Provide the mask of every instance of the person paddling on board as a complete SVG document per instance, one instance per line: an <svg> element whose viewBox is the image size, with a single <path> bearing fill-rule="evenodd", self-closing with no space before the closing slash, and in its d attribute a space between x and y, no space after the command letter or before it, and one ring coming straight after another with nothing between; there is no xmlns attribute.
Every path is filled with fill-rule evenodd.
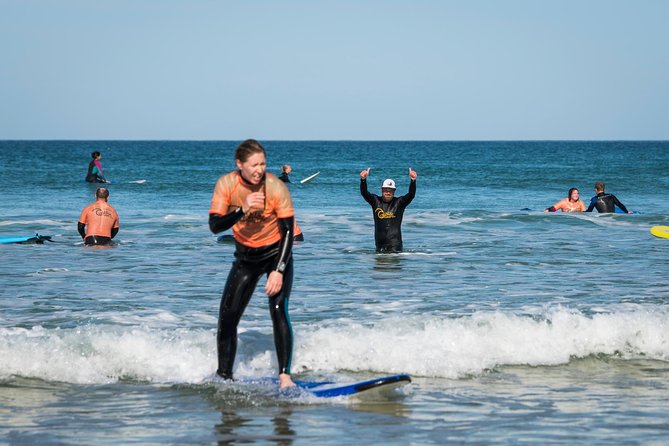
<svg viewBox="0 0 669 446"><path fill-rule="evenodd" d="M261 276L268 276L265 288L273 325L274 341L277 354L280 387L294 386L290 374L293 346L293 334L288 313L288 306L293 280L292 246L295 227L293 203L287 186L274 175L266 171L266 151L258 141L250 139L241 143L235 152L235 161L238 169L219 178L214 189L209 214L209 227L214 234L232 228L235 241L235 257L224 288L220 304L217 337L218 367L216 373L225 379L233 379L233 368L237 346L237 326Z"/></svg>
<svg viewBox="0 0 669 446"><path fill-rule="evenodd" d="M568 192L567 197L562 199L550 207L545 209L544 212L555 212L559 210L563 212L584 212L586 208L584 203L579 196L579 192L577 188L571 188Z"/></svg>
<svg viewBox="0 0 669 446"><path fill-rule="evenodd" d="M625 213L632 214L633 212L629 210L619 201L615 195L606 193L605 190L605 184L602 182L595 182L595 188L596 196L594 196L585 212L591 212L595 207L599 213L614 213L616 205L620 209Z"/></svg>
<svg viewBox="0 0 669 446"><path fill-rule="evenodd" d="M360 192L363 198L369 203L373 210L375 229L375 243L377 252L400 252L403 248L403 244L401 232L401 226L405 208L411 203L415 196L416 192L416 185L417 173L409 167L409 171L410 182L408 194L398 197L394 196L396 188L394 180L390 179L386 179L381 186L382 196L369 193L366 181L370 171L370 168L360 171Z"/></svg>
<svg viewBox="0 0 669 446"><path fill-rule="evenodd" d="M119 228L119 220L117 212L112 206L108 204L109 190L103 187L97 189L95 196L97 200L83 209L78 222L78 232L84 240L85 245L109 245L118 232Z"/></svg>
<svg viewBox="0 0 669 446"><path fill-rule="evenodd" d="M88 166L87 177L84 179L88 182L101 183L105 183L109 182L105 179L100 161L101 157L102 157L100 151L95 151L91 153L92 159Z"/></svg>

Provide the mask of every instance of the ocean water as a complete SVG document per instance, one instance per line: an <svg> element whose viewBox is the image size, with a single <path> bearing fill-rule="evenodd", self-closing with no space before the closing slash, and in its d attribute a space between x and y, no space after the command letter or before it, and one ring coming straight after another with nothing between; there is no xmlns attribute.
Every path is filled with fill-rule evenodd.
<svg viewBox="0 0 669 446"><path fill-rule="evenodd" d="M296 274L290 307L295 336L293 372L297 378L349 381L396 373L410 373L413 383L382 399L289 398L271 386L219 382L213 375L216 367L215 333L220 295L233 257L233 245L218 242L206 225L209 202L216 178L234 168L233 154L238 141L1 141L0 146L0 235L50 234L54 242L41 245L0 245L0 444L445 444L668 444L669 438L669 241L649 234L652 225L669 225L669 142L461 142L265 141L269 170L279 174L282 163L293 165L291 193L306 240L294 247ZM359 171L370 167L369 190L378 191L384 178L396 179L399 194L407 193L409 166L418 171L417 196L406 212L403 227L405 253L375 254L371 210L359 194ZM115 248L84 248L76 230L79 213L92 199L96 187L83 182L90 153L98 149L121 224ZM275 374L274 348L266 300L260 286L242 319L235 375L252 379ZM542 213L576 186L587 204L596 181L602 181L635 215ZM299 179L320 171L314 181L300 185Z"/></svg>

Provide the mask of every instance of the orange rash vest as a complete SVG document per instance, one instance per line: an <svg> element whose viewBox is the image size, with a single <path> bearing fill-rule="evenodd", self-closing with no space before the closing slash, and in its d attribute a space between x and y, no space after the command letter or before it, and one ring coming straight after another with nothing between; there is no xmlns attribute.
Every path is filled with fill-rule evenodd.
<svg viewBox="0 0 669 446"><path fill-rule="evenodd" d="M257 185L251 185L243 180L239 171L233 171L219 178L214 189L209 214L225 215L242 207L248 195L254 192L265 192L265 202L264 209L252 208L236 223L231 227L236 241L247 247L256 248L270 245L280 241L281 237L277 220L281 218L294 217L294 210L290 193L286 185L271 173L266 173L264 182Z"/></svg>

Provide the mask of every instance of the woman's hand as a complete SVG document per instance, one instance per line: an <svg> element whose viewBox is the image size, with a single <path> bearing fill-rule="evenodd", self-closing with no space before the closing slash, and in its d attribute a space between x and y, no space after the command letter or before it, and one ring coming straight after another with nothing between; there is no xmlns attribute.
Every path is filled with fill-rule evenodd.
<svg viewBox="0 0 669 446"><path fill-rule="evenodd" d="M268 297L271 297L277 294L281 291L283 284L283 274L277 271L273 271L269 274L265 289L265 291Z"/></svg>
<svg viewBox="0 0 669 446"><path fill-rule="evenodd" d="M249 212L252 209L264 209L264 202L265 198L264 193L260 192L253 192L248 195L245 200L242 206L242 209L245 214Z"/></svg>

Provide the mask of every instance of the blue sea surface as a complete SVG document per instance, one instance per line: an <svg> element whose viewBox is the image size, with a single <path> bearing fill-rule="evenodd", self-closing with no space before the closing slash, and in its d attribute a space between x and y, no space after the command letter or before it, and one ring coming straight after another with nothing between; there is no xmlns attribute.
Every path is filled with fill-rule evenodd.
<svg viewBox="0 0 669 446"><path fill-rule="evenodd" d="M400 373L410 374L414 382L383 398L292 398L272 386L216 380L216 327L220 295L233 259L234 245L218 242L206 224L211 195L216 178L234 169L234 150L240 141L0 141L0 236L46 234L54 241L42 245L0 244L0 442L11 444L385 444L663 444L669 443L669 241L649 234L653 225L669 225L669 141L421 142L409 141L262 141L268 152L268 169L278 175L282 163L292 165L290 190L305 240L294 247L296 275L289 307L295 338L293 372L296 378L347 382ZM405 253L375 254L372 210L359 194L359 171L370 167L369 190L378 193L385 177L396 180L398 196L407 193L409 166L418 172L417 196L405 212L403 231ZM276 375L276 362L266 298L259 286L240 324L235 376L252 379ZM90 151L100 150L112 204L119 213L121 227L115 247L104 249L84 247L76 229L80 211L92 201L96 186L84 182ZM543 213L576 186L587 205L599 180L635 214ZM299 180L317 172L317 178L302 185Z"/></svg>

